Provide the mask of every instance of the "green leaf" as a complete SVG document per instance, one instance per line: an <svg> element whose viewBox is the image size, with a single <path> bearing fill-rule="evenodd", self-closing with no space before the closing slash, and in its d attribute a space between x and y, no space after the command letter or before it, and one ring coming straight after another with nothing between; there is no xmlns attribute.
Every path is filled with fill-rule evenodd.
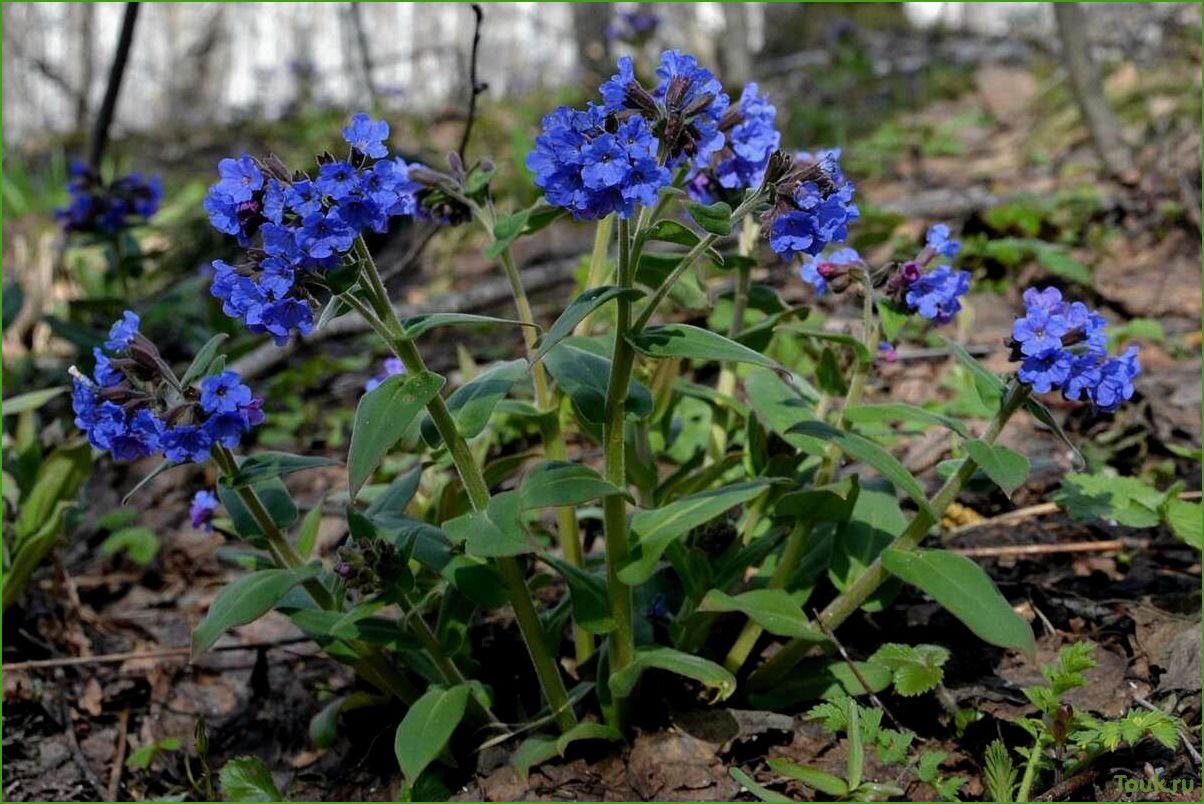
<svg viewBox="0 0 1204 804"><path fill-rule="evenodd" d="M874 423L886 421L904 421L943 426L967 439L970 435L964 425L955 419L917 406L904 403L881 403L852 406L846 409L843 416L846 420L855 423Z"/></svg>
<svg viewBox="0 0 1204 804"><path fill-rule="evenodd" d="M497 259L520 235L526 226L531 210L524 209L512 214L498 216L492 232L494 240L486 249L485 255L489 260Z"/></svg>
<svg viewBox="0 0 1204 804"><path fill-rule="evenodd" d="M824 635L811 626L795 596L784 589L755 589L732 597L717 589L713 589L708 592L699 605L697 610L703 612L742 612L769 633L779 636L793 637L816 642L826 641Z"/></svg>
<svg viewBox="0 0 1204 804"><path fill-rule="evenodd" d="M794 800L772 791L757 783L747 774L739 768L733 766L728 769L732 778L751 794L762 801L774 803L779 802L790 802Z"/></svg>
<svg viewBox="0 0 1204 804"><path fill-rule="evenodd" d="M1002 380L966 351L961 345L950 339L943 338L947 347L960 364L966 368L974 378L977 391L984 405L992 411L998 410L1002 397L1004 385Z"/></svg>
<svg viewBox="0 0 1204 804"><path fill-rule="evenodd" d="M911 316L911 312L889 299L879 299L876 304L883 340L894 342L905 324Z"/></svg>
<svg viewBox="0 0 1204 804"><path fill-rule="evenodd" d="M824 441L792 432L791 428L801 422L815 421L814 406L819 397L818 390L809 396L784 382L775 372L764 369L751 369L744 379L745 390L750 404L764 426L782 437L791 447L812 454L821 454L825 448Z"/></svg>
<svg viewBox="0 0 1204 804"><path fill-rule="evenodd" d="M219 333L208 340L195 355L193 360L180 379L180 384L186 388L190 386L195 382L205 376L220 346L229 336L224 333Z"/></svg>
<svg viewBox="0 0 1204 804"><path fill-rule="evenodd" d="M563 756L571 743L587 740L604 740L612 742L621 742L624 736L615 727L602 723L585 721L577 724L561 735L556 741L557 752Z"/></svg>
<svg viewBox="0 0 1204 804"><path fill-rule="evenodd" d="M229 485L233 488L240 488L308 469L337 465L337 461L318 456L304 456L281 452L270 451L252 455L241 462L238 469L229 480Z"/></svg>
<svg viewBox="0 0 1204 804"><path fill-rule="evenodd" d="M1167 500L1163 507L1163 519L1177 538L1198 550L1202 550L1202 511L1200 503L1192 503L1172 497Z"/></svg>
<svg viewBox="0 0 1204 804"><path fill-rule="evenodd" d="M908 523L893 489L887 484L876 481L860 489L849 516L838 523L828 570L829 579L838 590L843 591L859 577L889 544L904 531ZM880 610L897 591L898 584L892 579L882 585L862 606L868 611Z"/></svg>
<svg viewBox="0 0 1204 804"><path fill-rule="evenodd" d="M248 574L227 585L215 598L206 616L192 633L192 654L193 660L211 647L221 635L231 628L254 621L267 612L296 585L316 575L320 569L315 564L302 567L264 570Z"/></svg>
<svg viewBox="0 0 1204 804"><path fill-rule="evenodd" d="M246 756L229 759L219 774L219 785L223 798L229 801L244 802L279 802L287 800L277 787L267 767L258 757Z"/></svg>
<svg viewBox="0 0 1204 804"><path fill-rule="evenodd" d="M619 495L627 496L625 492L607 481L595 470L582 464L563 461L544 461L532 469L523 480L519 490L523 509L529 509L568 506L575 506L600 497Z"/></svg>
<svg viewBox="0 0 1204 804"><path fill-rule="evenodd" d="M978 466L1009 496L1027 480L1029 469L1029 462L1026 457L1001 445L992 445L980 440L974 439L965 443L967 451Z"/></svg>
<svg viewBox="0 0 1204 804"><path fill-rule="evenodd" d="M578 567L548 553L542 553L540 559L556 569L564 579L568 587L574 620L579 627L592 634L599 635L613 631L615 623L612 613L604 579L600 576Z"/></svg>
<svg viewBox="0 0 1204 804"><path fill-rule="evenodd" d="M988 800L1005 804L1009 804L1014 800L1015 788L1018 774L1014 767L1013 760L1004 742L1000 739L996 739L988 747L985 754L983 781Z"/></svg>
<svg viewBox="0 0 1204 804"><path fill-rule="evenodd" d="M772 689L751 693L748 700L754 707L766 709L779 709L792 707L804 702L850 695L862 695L884 691L892 682L892 673L888 668L869 662L854 662L856 674L844 660L819 659L801 662L788 679L775 685ZM862 679L870 686L867 690L862 684Z"/></svg>
<svg viewBox="0 0 1204 804"><path fill-rule="evenodd" d="M910 550L886 549L882 555L882 564L887 571L926 593L960 620L972 631L986 642L1000 647L1018 649L1030 657L1035 657L1035 644L1031 628L1011 607L982 568L966 557L944 550Z"/></svg>
<svg viewBox="0 0 1204 804"><path fill-rule="evenodd" d="M736 678L719 664L703 658L664 647L644 647L637 649L631 663L624 668L611 673L609 684L612 695L616 698L624 698L629 696L643 672L648 669L661 669L696 680L714 691L714 701L726 700L736 689Z"/></svg>
<svg viewBox="0 0 1204 804"><path fill-rule="evenodd" d="M827 795L838 798L843 798L848 795L849 787L843 779L815 768L775 757L768 760L768 764L774 771L790 778L801 782Z"/></svg>
<svg viewBox="0 0 1204 804"><path fill-rule="evenodd" d="M448 689L435 687L420 697L409 709L396 731L394 747L396 756L403 774L409 784L413 784L421 773L443 750L465 713L470 693L469 685L462 684Z"/></svg>
<svg viewBox="0 0 1204 804"><path fill-rule="evenodd" d="M856 789L861 784L864 762L864 748L861 737L860 710L854 698L848 698L847 703L847 784L850 789Z"/></svg>
<svg viewBox="0 0 1204 804"><path fill-rule="evenodd" d="M715 235L724 236L730 234L732 210L730 206L722 201L709 205L705 205L695 202L686 202L685 206L688 214L704 231Z"/></svg>
<svg viewBox="0 0 1204 804"><path fill-rule="evenodd" d="M1052 412L1041 402L1029 395L1025 400L1025 407L1033 418L1041 424L1049 428L1061 443L1071 451L1071 459L1073 468L1082 468L1086 466L1086 461L1077 445L1073 443L1062 427L1053 416Z"/></svg>
<svg viewBox="0 0 1204 804"><path fill-rule="evenodd" d="M872 362L874 356L859 339L846 334L827 331L799 325L789 325L782 328L786 331L807 337L840 345L852 350L863 365L867 365Z"/></svg>
<svg viewBox="0 0 1204 804"><path fill-rule="evenodd" d="M518 320L500 318L489 316L461 313L430 313L411 317L402 322L403 329L407 338L413 339L434 328L446 326L483 326L492 325L535 326Z"/></svg>
<svg viewBox="0 0 1204 804"><path fill-rule="evenodd" d="M100 545L100 551L106 555L113 555L119 552L125 552L133 561L142 566L146 566L151 563L158 551L158 543L155 533L147 527L139 526L133 526L119 529L109 535Z"/></svg>
<svg viewBox="0 0 1204 804"><path fill-rule="evenodd" d="M631 530L636 539L628 560L617 574L623 583L633 586L646 582L653 574L656 564L669 546L695 528L723 514L735 506L745 503L764 492L767 486L766 481L757 480L706 491L680 499L660 508L635 512L631 520Z"/></svg>
<svg viewBox="0 0 1204 804"><path fill-rule="evenodd" d="M545 365L563 391L572 401L576 410L587 423L600 426L604 420L605 399L611 364L610 358L577 346L578 338L565 340L546 354ZM646 386L632 379L628 387L626 410L629 414L642 418L652 413L653 403L651 394Z"/></svg>
<svg viewBox="0 0 1204 804"><path fill-rule="evenodd" d="M1039 264L1051 273L1076 283L1089 287L1092 283L1092 274L1088 267L1071 257L1063 247L1045 244L1036 250L1035 255Z"/></svg>
<svg viewBox="0 0 1204 804"><path fill-rule="evenodd" d="M798 423L790 428L790 432L833 443L844 453L876 469L880 474L908 496L923 510L936 519L940 516L932 509L924 489L898 459L872 441L857 434L839 429L818 421Z"/></svg>
<svg viewBox="0 0 1204 804"><path fill-rule="evenodd" d="M322 511L325 501L324 496L307 512L298 529L296 548L299 555L304 559L308 559L312 554L316 541L322 516Z"/></svg>
<svg viewBox="0 0 1204 804"><path fill-rule="evenodd" d="M38 409L51 400L68 390L68 386L55 386L9 397L0 404L0 415L6 416L19 414Z"/></svg>
<svg viewBox="0 0 1204 804"><path fill-rule="evenodd" d="M612 300L622 298L634 301L646 295L644 291L634 288L625 288L617 286L599 286L585 291L571 302L552 325L540 342L535 358L536 361L542 359L550 350L567 337L569 337L580 323L593 312Z"/></svg>
<svg viewBox="0 0 1204 804"><path fill-rule="evenodd" d="M150 472L139 480L123 497L121 503L123 506L128 504L129 500L139 491L160 475L173 468L184 465L165 460L160 463Z"/></svg>
<svg viewBox="0 0 1204 804"><path fill-rule="evenodd" d="M535 734L522 741L515 750L510 760L521 780L526 781L531 769L560 755L557 744L558 740L556 736L545 734Z"/></svg>
<svg viewBox="0 0 1204 804"><path fill-rule="evenodd" d="M131 752L125 762L126 767L137 770L146 770L160 754L181 750L182 742L179 737L168 737L143 746L135 751Z"/></svg>
<svg viewBox="0 0 1204 804"><path fill-rule="evenodd" d="M694 231L677 221L669 219L661 219L651 226L642 234L644 241L657 241L671 243L688 247L692 247L698 243L700 238Z"/></svg>
<svg viewBox="0 0 1204 804"><path fill-rule="evenodd" d="M923 645L911 646L894 643L888 643L883 645L870 657L869 661L890 668L894 674L893 679L896 691L907 698L933 690L943 679L943 666L948 660L950 655L947 649L934 645Z"/></svg>
<svg viewBox="0 0 1204 804"><path fill-rule="evenodd" d="M294 522L298 515L298 510L283 482L278 478L270 478L254 484L251 488L261 500L268 512L273 523L279 528L286 528ZM235 531L241 538L253 541L264 535L258 523L235 490L223 480L217 484L217 495L229 514Z"/></svg>
<svg viewBox="0 0 1204 804"><path fill-rule="evenodd" d="M1156 526L1161 520L1159 512L1166 495L1136 478L1091 474L1070 473L1064 476L1061 488L1053 496L1054 501L1074 519L1112 521L1128 527L1143 528Z"/></svg>
<svg viewBox="0 0 1204 804"><path fill-rule="evenodd" d="M520 507L522 502L518 492L510 491L492 496L485 511L473 511L445 522L443 528L451 540L465 543L465 551L470 555L482 558L514 556L535 551L535 547L522 525Z"/></svg>
<svg viewBox="0 0 1204 804"><path fill-rule="evenodd" d="M773 368L778 365L775 361L721 335L702 328L683 324L670 324L649 327L637 334L629 336L628 340L635 349L644 355L655 358L684 358L702 361L741 362Z"/></svg>
<svg viewBox="0 0 1204 804"><path fill-rule="evenodd" d="M453 392L446 400L447 406L455 418L458 430L467 439L474 438L484 430L498 402L509 393L513 386L525 377L528 369L526 361L521 358L502 362L489 367ZM438 446L442 441L435 424L427 414L423 419L421 427L423 439L432 447Z"/></svg>
<svg viewBox="0 0 1204 804"><path fill-rule="evenodd" d="M356 410L347 462L349 489L349 499L354 500L365 482L422 410L440 391L444 383L444 378L428 371L415 374L403 374L391 376L361 398Z"/></svg>

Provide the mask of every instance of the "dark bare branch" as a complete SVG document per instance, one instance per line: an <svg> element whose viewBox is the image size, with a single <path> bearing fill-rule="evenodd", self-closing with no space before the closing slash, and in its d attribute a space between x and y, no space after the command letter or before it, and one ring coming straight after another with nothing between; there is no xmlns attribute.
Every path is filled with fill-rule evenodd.
<svg viewBox="0 0 1204 804"><path fill-rule="evenodd" d="M89 152L88 164L95 171L99 171L100 163L108 140L125 71L131 50L140 3L130 1L126 6L122 26L110 70L105 93L94 125Z"/></svg>

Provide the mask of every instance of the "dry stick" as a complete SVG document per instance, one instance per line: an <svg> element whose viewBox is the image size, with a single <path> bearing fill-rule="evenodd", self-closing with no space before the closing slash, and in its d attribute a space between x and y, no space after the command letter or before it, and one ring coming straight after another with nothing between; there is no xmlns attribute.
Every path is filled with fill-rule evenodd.
<svg viewBox="0 0 1204 804"><path fill-rule="evenodd" d="M60 700L57 707L61 719L63 723L65 736L67 737L69 747L75 763L88 782L93 788L98 796L103 797L108 793L95 771L91 766L81 748L77 737L67 704ZM104 798L107 802L112 799Z"/></svg>
<svg viewBox="0 0 1204 804"><path fill-rule="evenodd" d="M488 84L483 84L478 81L478 53L481 36L481 29L483 21L483 12L481 6L477 3L472 3L471 8L474 15L474 32L470 56L469 72L470 88L468 115L457 151L462 161L465 161L465 155L475 120L477 96L488 88Z"/></svg>
<svg viewBox="0 0 1204 804"><path fill-rule="evenodd" d="M117 801L123 769L128 737L129 710L125 709L118 714L118 738L107 791L108 795L107 801Z"/></svg>
<svg viewBox="0 0 1204 804"><path fill-rule="evenodd" d="M1034 801L1052 801L1063 798L1092 782L1096 777L1097 771L1090 767L1085 770L1064 780L1050 788L1044 793L1036 797Z"/></svg>
<svg viewBox="0 0 1204 804"><path fill-rule="evenodd" d="M181 657L187 658L191 652L190 645L150 650L119 652L92 656L68 657L3 664L2 671L8 672L103 664L121 663L134 660L157 659ZM308 637L292 637L274 641L236 645L225 645L212 647L209 652L220 652L269 649L313 641Z"/></svg>
<svg viewBox="0 0 1204 804"><path fill-rule="evenodd" d="M966 524L953 529L942 535L941 540L945 542L951 541L967 532L980 528L1020 521L1035 517L1058 513L1062 509L1055 503L1042 503L1021 508L975 522ZM1182 492L1177 498L1184 501L1199 500L1203 493L1199 491Z"/></svg>
<svg viewBox="0 0 1204 804"><path fill-rule="evenodd" d="M136 2L128 2L126 7L118 42L115 50L104 97L95 122L91 137L88 163L92 170L98 173L114 117L123 77L130 53L140 4Z"/></svg>
<svg viewBox="0 0 1204 804"><path fill-rule="evenodd" d="M822 623L818 616L818 612L813 610L814 619L827 639L836 647L849 669L874 703L886 716L895 728L903 730L898 721L893 714L878 697L866 680L851 658L843 645L836 637L833 631Z"/></svg>
<svg viewBox="0 0 1204 804"><path fill-rule="evenodd" d="M1113 540L1076 542L1067 544L1028 544L962 548L954 549L951 551L970 558L994 558L1011 556L1090 552L1108 552L1138 549L1149 549L1151 542L1147 539L1117 539Z"/></svg>

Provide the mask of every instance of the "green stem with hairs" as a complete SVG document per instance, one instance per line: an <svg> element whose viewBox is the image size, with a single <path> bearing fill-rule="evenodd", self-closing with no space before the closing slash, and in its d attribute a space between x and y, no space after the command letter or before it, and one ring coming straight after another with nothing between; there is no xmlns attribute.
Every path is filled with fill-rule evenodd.
<svg viewBox="0 0 1204 804"><path fill-rule="evenodd" d="M931 514L924 510L917 512L906 528L887 548L895 550L910 550L916 548L956 497L977 468L977 463L967 455L957 470L930 501ZM879 587L889 577L879 557L874 560L849 586L820 612L817 619L823 631L833 631L858 609ZM750 684L759 689L764 689L783 680L813 644L793 638L750 677ZM982 437L984 443L993 444L1010 418L1023 404L1028 394L1028 387L1013 382L1007 389L1001 406Z"/></svg>
<svg viewBox="0 0 1204 804"><path fill-rule="evenodd" d="M1015 798L1015 802L1029 802L1033 785L1035 784L1045 744L1045 737L1039 734L1036 738L1029 754L1023 776Z"/></svg>
<svg viewBox="0 0 1204 804"><path fill-rule="evenodd" d="M576 724L576 717L518 560L513 557L498 557L495 562L549 706L560 728L566 730ZM385 292L376 264L361 237L355 247L363 265L362 274L367 278L365 290L370 303L366 305L351 293L343 294L342 298L362 315L413 375L428 369L413 340L407 337ZM488 504L491 494L480 467L441 395L437 395L427 404L427 411L449 452L474 510L483 511Z"/></svg>

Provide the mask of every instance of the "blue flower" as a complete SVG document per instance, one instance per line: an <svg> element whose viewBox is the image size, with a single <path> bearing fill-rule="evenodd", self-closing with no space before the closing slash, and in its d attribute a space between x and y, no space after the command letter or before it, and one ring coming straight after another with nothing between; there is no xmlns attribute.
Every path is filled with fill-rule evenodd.
<svg viewBox="0 0 1204 804"><path fill-rule="evenodd" d="M264 178L255 161L251 156L245 154L237 158L227 158L220 160L218 167L220 178L214 188L236 203L250 200L256 191L263 187Z"/></svg>
<svg viewBox="0 0 1204 804"><path fill-rule="evenodd" d="M1089 353L1072 358L1069 372L1063 386L1063 394L1068 400L1077 401L1087 398L1091 398L1102 378L1100 370L1100 359L1098 355Z"/></svg>
<svg viewBox="0 0 1204 804"><path fill-rule="evenodd" d="M1114 412L1125 401L1129 400L1134 394L1133 379L1141 373L1137 347L1131 345L1122 356L1105 360L1099 369L1100 379L1091 396L1093 402L1098 409L1104 412Z"/></svg>
<svg viewBox="0 0 1204 804"><path fill-rule="evenodd" d="M961 246L960 242L951 238L949 228L945 223L938 223L929 228L926 235L926 246L938 254L951 259L956 257L960 250Z"/></svg>
<svg viewBox="0 0 1204 804"><path fill-rule="evenodd" d="M275 180L268 180L263 196L262 211L264 218L274 224L282 224L285 210L285 191L282 185Z"/></svg>
<svg viewBox="0 0 1204 804"><path fill-rule="evenodd" d="M1062 347L1062 337L1068 333L1071 328L1067 320L1063 315L1052 313L1042 307L1032 307L1026 316L1015 321L1013 327L1012 337L1020 346L1022 355L1033 355Z"/></svg>
<svg viewBox="0 0 1204 804"><path fill-rule="evenodd" d="M97 234L111 234L144 222L157 212L163 196L162 181L156 175L145 180L139 172L123 176L106 185L101 178L81 162L73 160L69 168L70 179L68 185L70 200L68 206L55 210L55 217L67 231L85 232Z"/></svg>
<svg viewBox="0 0 1204 804"><path fill-rule="evenodd" d="M1033 390L1039 393L1045 393L1063 384L1070 375L1072 364L1072 356L1065 350L1057 348L1024 358L1017 375L1021 381L1032 386Z"/></svg>
<svg viewBox="0 0 1204 804"><path fill-rule="evenodd" d="M129 416L120 432L114 432L109 441L109 449L114 458L118 460L131 461L154 454L159 450L161 437L164 430L163 422L148 409L143 408Z"/></svg>
<svg viewBox="0 0 1204 804"><path fill-rule="evenodd" d="M216 187L212 187L207 193L203 202L203 206L209 218L211 225L220 232L231 235L240 235L241 229L238 218L238 205L226 194L220 191Z"/></svg>
<svg viewBox="0 0 1204 804"><path fill-rule="evenodd" d="M804 254L817 255L831 243L842 243L848 236L848 224L859 217L859 211L852 199L854 191L853 185L845 180L839 164L840 150L821 151L814 156L804 153L796 157L796 169L776 185L776 203L762 218L772 249L785 260Z"/></svg>
<svg viewBox="0 0 1204 804"><path fill-rule="evenodd" d="M388 155L388 149L383 143L389 136L389 126L387 122L382 120L374 120L368 115L364 113L354 115L349 125L343 129L342 134L345 141L353 148L366 156L379 159Z"/></svg>
<svg viewBox="0 0 1204 804"><path fill-rule="evenodd" d="M161 443L166 459L178 463L191 461L196 462L202 462L209 457L213 444L210 434L202 426L190 424L172 427L163 432Z"/></svg>
<svg viewBox="0 0 1204 804"><path fill-rule="evenodd" d="M383 382L391 376L403 374L406 372L405 366L399 358L388 358L383 363L382 371L378 374L367 381L364 387L365 391L371 391L378 387Z"/></svg>
<svg viewBox="0 0 1204 804"><path fill-rule="evenodd" d="M222 373L205 377L200 381L200 404L205 413L230 413L251 402L252 394L251 389L241 382L239 373L232 371L223 371Z"/></svg>
<svg viewBox="0 0 1204 804"><path fill-rule="evenodd" d="M231 448L237 447L245 433L250 430L251 426L245 413L240 408L232 411L216 413L209 417L202 425L211 442Z"/></svg>
<svg viewBox="0 0 1204 804"><path fill-rule="evenodd" d="M904 299L911 309L939 325L949 323L961 309L960 297L969 291L970 275L968 271L956 271L945 264L923 275L909 286Z"/></svg>
<svg viewBox="0 0 1204 804"><path fill-rule="evenodd" d="M191 502L189 512L190 522L193 528L211 532L213 528L211 523L218 505L219 501L215 494L207 490L199 490L194 495Z"/></svg>
<svg viewBox="0 0 1204 804"><path fill-rule="evenodd" d="M109 332L109 336L104 345L106 349L112 352L123 351L137 334L140 323L140 317L131 311L127 310L122 313L122 318L113 324Z"/></svg>
<svg viewBox="0 0 1204 804"><path fill-rule="evenodd" d="M102 352L98 347L93 347L93 353L95 364L93 375L98 385L102 387L110 387L121 383L125 378L124 373L112 367L109 357Z"/></svg>
<svg viewBox="0 0 1204 804"><path fill-rule="evenodd" d="M724 134L719 128L720 119L731 103L717 78L691 55L670 50L663 53L656 73L661 82L652 94L665 105L669 123L663 137L673 163L679 155L704 159L724 146Z"/></svg>
<svg viewBox="0 0 1204 804"><path fill-rule="evenodd" d="M800 277L815 288L817 295L825 295L829 290L829 280L848 275L850 267L862 263L861 257L855 249L849 248L842 248L822 257L812 255L807 257L800 269Z"/></svg>
<svg viewBox="0 0 1204 804"><path fill-rule="evenodd" d="M337 201L344 199L358 189L359 181L357 170L346 162L337 161L321 165L319 169L319 174L316 184L319 190L330 196Z"/></svg>
<svg viewBox="0 0 1204 804"><path fill-rule="evenodd" d="M290 210L302 217L321 210L322 206L321 199L321 193L313 182L307 179L291 183L284 193L285 202Z"/></svg>
<svg viewBox="0 0 1204 804"><path fill-rule="evenodd" d="M628 56L622 56L617 63L617 73L601 84L599 90L602 97L605 110L612 113L621 111L628 107L628 97L629 89L636 83L633 60Z"/></svg>
<svg viewBox="0 0 1204 804"><path fill-rule="evenodd" d="M96 387L83 378L75 377L72 384L72 406L75 417L74 423L77 428L88 433L96 423L100 401L98 397Z"/></svg>
<svg viewBox="0 0 1204 804"><path fill-rule="evenodd" d="M707 172L722 189L736 191L752 188L761 184L769 158L780 144L780 134L775 127L776 110L765 95L758 94L758 86L750 82L743 90L739 103L730 107L722 118L720 125L726 136L724 147L705 159L699 158L694 161L698 171L686 187L700 201L711 202L715 195L707 190L709 182L699 181L697 177Z"/></svg>
<svg viewBox="0 0 1204 804"><path fill-rule="evenodd" d="M349 251L358 233L342 220L337 210L326 212L315 212L305 216L302 220L302 227L299 240L302 248L307 255L314 258L328 257L335 253L341 253Z"/></svg>
<svg viewBox="0 0 1204 804"><path fill-rule="evenodd" d="M630 172L631 167L627 152L613 135L603 133L584 147L581 154L583 162L581 177L586 187L595 190L607 189L620 184Z"/></svg>

